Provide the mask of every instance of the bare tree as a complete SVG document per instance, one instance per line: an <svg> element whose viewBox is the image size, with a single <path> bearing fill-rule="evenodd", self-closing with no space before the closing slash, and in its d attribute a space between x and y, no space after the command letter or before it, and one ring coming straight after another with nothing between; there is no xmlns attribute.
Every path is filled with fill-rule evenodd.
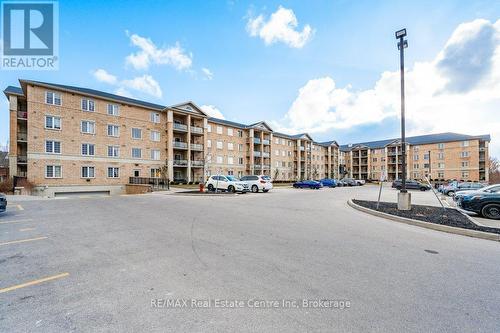
<svg viewBox="0 0 500 333"><path fill-rule="evenodd" d="M274 180L278 180L279 176L279 170L280 169L276 168L274 174Z"/></svg>
<svg viewBox="0 0 500 333"><path fill-rule="evenodd" d="M491 157L490 156L489 165L489 181L491 184L495 184L500 183L500 162L497 158Z"/></svg>
<svg viewBox="0 0 500 333"><path fill-rule="evenodd" d="M313 179L317 179L319 175L319 172L316 165L315 164L312 168L312 175Z"/></svg>

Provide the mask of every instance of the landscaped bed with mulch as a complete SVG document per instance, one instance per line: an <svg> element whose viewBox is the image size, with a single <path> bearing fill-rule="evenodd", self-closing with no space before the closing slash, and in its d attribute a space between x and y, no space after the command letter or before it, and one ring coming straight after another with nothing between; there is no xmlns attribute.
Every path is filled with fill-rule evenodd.
<svg viewBox="0 0 500 333"><path fill-rule="evenodd" d="M356 200L352 200L352 202L360 206L385 213L401 217L413 219L425 222L460 228L473 230L491 233L500 234L500 229L476 225L460 212L452 208L445 208L444 210L440 207L420 205L412 205L412 209L408 211L401 211L397 209L397 203L381 202L377 210L377 201Z"/></svg>

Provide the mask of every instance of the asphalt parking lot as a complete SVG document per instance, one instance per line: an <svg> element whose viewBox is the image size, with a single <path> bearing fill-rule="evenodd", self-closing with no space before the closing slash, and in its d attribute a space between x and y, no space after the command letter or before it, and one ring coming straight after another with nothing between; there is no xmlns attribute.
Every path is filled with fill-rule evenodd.
<svg viewBox="0 0 500 333"><path fill-rule="evenodd" d="M251 332L304 331L343 332L348 331L403 332L496 332L500 331L498 312L500 303L500 243L450 234L384 220L352 209L345 204L348 198L376 199L377 186L312 190L277 189L267 194L247 194L234 196L196 197L159 194L29 201L9 204L7 213L0 215L0 332L55 331L131 332L144 331L226 331ZM335 300L350 303L348 308L283 307L251 308L248 300ZM245 305L238 308L173 308L158 306L158 300L182 299L243 300ZM432 193L416 191L413 197L415 202L433 202ZM383 200L395 199L396 191L384 188Z"/></svg>

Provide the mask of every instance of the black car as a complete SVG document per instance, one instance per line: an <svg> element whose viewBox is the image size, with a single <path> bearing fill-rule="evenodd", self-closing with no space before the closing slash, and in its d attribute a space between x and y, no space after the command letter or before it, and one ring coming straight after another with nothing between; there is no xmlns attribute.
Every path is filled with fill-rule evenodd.
<svg viewBox="0 0 500 333"><path fill-rule="evenodd" d="M4 212L6 210L7 204L7 200L6 196L2 193L0 193L0 212Z"/></svg>
<svg viewBox="0 0 500 333"><path fill-rule="evenodd" d="M362 184L353 178L345 178L341 181L344 183L344 186L359 186Z"/></svg>
<svg viewBox="0 0 500 333"><path fill-rule="evenodd" d="M427 184L422 183L415 180L406 180L406 188L409 189L416 189L422 191L426 191L432 189L430 188L432 187ZM392 184L392 188L395 188L399 190L402 188L402 181L400 180L394 180Z"/></svg>
<svg viewBox="0 0 500 333"><path fill-rule="evenodd" d="M500 185L493 187L480 191L468 193L458 199L457 204L462 209L476 213L482 215L483 217L498 220L500 220Z"/></svg>

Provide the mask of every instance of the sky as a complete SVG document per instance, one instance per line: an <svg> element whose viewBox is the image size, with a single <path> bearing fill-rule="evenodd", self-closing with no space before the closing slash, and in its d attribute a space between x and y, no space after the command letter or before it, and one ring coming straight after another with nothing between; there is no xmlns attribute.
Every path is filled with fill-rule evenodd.
<svg viewBox="0 0 500 333"><path fill-rule="evenodd" d="M406 27L409 47L405 49L407 132L412 135L450 131L476 135L492 134L491 154L500 158L500 1L362 1L333 0L297 1L123 1L59 1L59 71L0 71L0 86L17 85L20 78L80 86L106 91L166 105L192 101L211 115L245 123L267 121L274 130L290 133L309 132L316 141L334 140L343 144L397 137L400 133L399 57L394 32ZM5 98L0 104L0 144L8 141L8 105Z"/></svg>

